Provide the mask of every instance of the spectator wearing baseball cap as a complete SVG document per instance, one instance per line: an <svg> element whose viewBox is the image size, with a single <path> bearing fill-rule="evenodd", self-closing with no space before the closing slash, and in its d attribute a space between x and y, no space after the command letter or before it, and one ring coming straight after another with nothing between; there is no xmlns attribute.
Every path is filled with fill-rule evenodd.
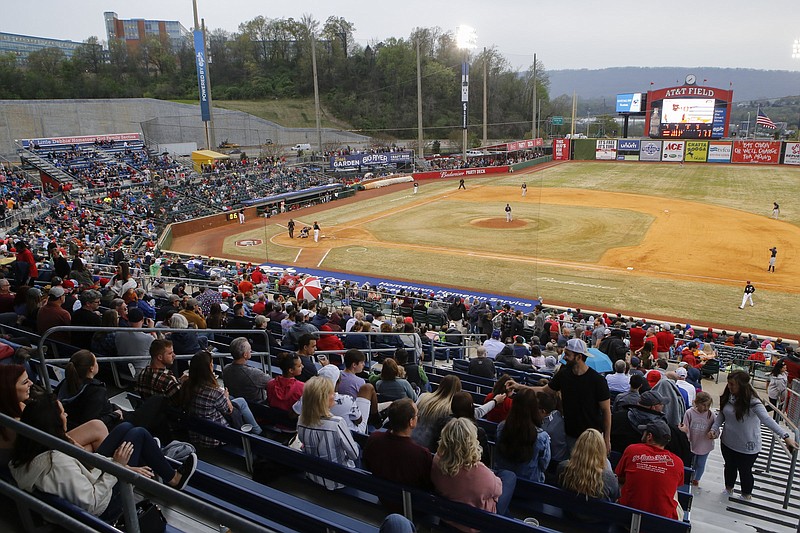
<svg viewBox="0 0 800 533"><path fill-rule="evenodd" d="M500 340L501 334L501 330L493 330L490 337L484 341L483 346L486 350L486 356L491 359L495 359L498 354L504 349L506 345Z"/></svg>
<svg viewBox="0 0 800 533"><path fill-rule="evenodd" d="M67 326L71 325L71 314L62 307L65 301L65 291L62 286L56 285L49 290L47 303L39 310L37 320L37 332L41 335L45 333L50 328L58 326ZM50 336L51 339L66 343L70 343L70 336L68 332L57 332Z"/></svg>
<svg viewBox="0 0 800 533"><path fill-rule="evenodd" d="M622 486L619 503L641 510L669 518L678 519L677 506L674 496L678 488L684 481L684 461L666 448L674 434L665 421L656 419L637 426L637 431L641 432L641 441L627 447L615 471Z"/></svg>
<svg viewBox="0 0 800 533"><path fill-rule="evenodd" d="M662 422L669 427L670 437L667 448L688 463L692 459L688 439L684 433L675 425L669 424L663 412L670 399L658 392L650 390L645 392L640 392L640 398L638 404L625 406L614 412L612 419L612 425L611 438L612 450L622 453L631 445L643 442L643 435L640 427L649 423L656 421Z"/></svg>
<svg viewBox="0 0 800 533"><path fill-rule="evenodd" d="M677 378L676 383L677 387L682 390L686 392L688 397L688 402L687 409L693 404L696 396L696 391L695 387L686 381L688 374L688 370L683 367L679 367L674 371Z"/></svg>
<svg viewBox="0 0 800 533"><path fill-rule="evenodd" d="M137 307L133 307L128 310L128 323L130 327L130 331L120 331L115 334L115 343L118 356L142 356L143 360L128 362L127 366L133 378L140 371L146 367L150 358L149 348L155 338L155 333L147 333L140 331L136 331L143 327L145 320L143 312ZM152 321L151 319L148 326L152 326Z"/></svg>
<svg viewBox="0 0 800 533"><path fill-rule="evenodd" d="M611 418L610 396L607 381L586 363L588 351L585 341L573 338L567 340L563 356L564 364L549 383L542 387L532 387L538 392L561 392L567 444L571 449L577 439L586 429L593 428L603 433L607 451L611 450ZM515 388L522 388L524 385L516 385Z"/></svg>

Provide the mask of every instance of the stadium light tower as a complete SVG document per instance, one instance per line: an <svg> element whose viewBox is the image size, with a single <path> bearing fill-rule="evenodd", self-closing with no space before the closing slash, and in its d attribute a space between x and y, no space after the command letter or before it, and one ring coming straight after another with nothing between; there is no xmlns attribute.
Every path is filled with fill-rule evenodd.
<svg viewBox="0 0 800 533"><path fill-rule="evenodd" d="M456 43L458 48L465 51L465 57L462 66L461 94L462 114L462 135L463 161L466 165L468 144L468 114L469 92L469 50L477 46L477 36L474 28L465 25L461 25L457 28L456 35Z"/></svg>

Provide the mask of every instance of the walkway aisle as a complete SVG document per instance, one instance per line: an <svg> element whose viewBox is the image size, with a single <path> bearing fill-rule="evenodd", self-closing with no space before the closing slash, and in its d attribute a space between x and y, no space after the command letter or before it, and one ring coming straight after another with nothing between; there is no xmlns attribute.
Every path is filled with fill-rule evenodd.
<svg viewBox="0 0 800 533"><path fill-rule="evenodd" d="M785 481L788 477L789 461L784 451L776 445L770 474L764 472L766 464L771 432L762 426L762 434L764 450L757 461L754 472L756 480L752 501L746 501L740 498L740 491L738 483L733 496L729 497L723 493L723 460L718 442L708 461L706 471L699 487L693 489L694 496L691 517L694 531L705 533L773 533L785 533L797 531L800 515L800 483L795 481L788 509L782 509Z"/></svg>

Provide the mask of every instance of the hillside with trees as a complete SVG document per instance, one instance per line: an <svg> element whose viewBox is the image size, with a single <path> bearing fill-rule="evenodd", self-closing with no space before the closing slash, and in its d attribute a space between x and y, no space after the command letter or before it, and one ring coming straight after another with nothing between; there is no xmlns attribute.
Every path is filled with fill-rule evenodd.
<svg viewBox="0 0 800 533"><path fill-rule="evenodd" d="M419 28L407 37L391 38L362 47L353 40L354 25L341 17L329 17L323 24L306 15L301 19L270 19L260 16L240 24L237 33L216 29L207 34L213 97L220 100L303 99L313 97L312 36L315 46L320 94L324 107L338 119L367 135L408 138L417 136L417 47L421 58L423 116L426 138L461 138L460 75L465 52L457 48L454 34L437 28ZM94 36L69 60L57 49L46 49L29 54L26 68L18 66L13 55L0 56L0 99L91 98L120 98L143 97L179 100L197 100L197 83L192 43L189 38L179 50L174 50L154 36L132 51L121 42L111 42L106 57L100 50ZM508 61L494 48L470 53L470 135L474 140L481 136L484 66L487 72L489 138L521 138L530 133L532 109L532 70L521 73L512 69ZM537 93L544 113L548 104L548 80L542 64L537 65Z"/></svg>

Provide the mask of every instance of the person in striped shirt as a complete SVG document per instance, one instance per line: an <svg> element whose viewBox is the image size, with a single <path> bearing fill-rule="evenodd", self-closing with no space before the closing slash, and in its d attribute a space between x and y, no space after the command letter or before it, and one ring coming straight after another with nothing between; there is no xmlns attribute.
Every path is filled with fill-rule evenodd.
<svg viewBox="0 0 800 533"><path fill-rule="evenodd" d="M341 417L332 415L330 410L334 403L334 387L332 381L320 376L315 376L305 383L302 399L302 408L297 427L299 440L303 443L303 452L351 468L356 466L360 453L359 445L354 441L345 421ZM344 485L314 474L307 473L308 478L330 490L344 487Z"/></svg>

